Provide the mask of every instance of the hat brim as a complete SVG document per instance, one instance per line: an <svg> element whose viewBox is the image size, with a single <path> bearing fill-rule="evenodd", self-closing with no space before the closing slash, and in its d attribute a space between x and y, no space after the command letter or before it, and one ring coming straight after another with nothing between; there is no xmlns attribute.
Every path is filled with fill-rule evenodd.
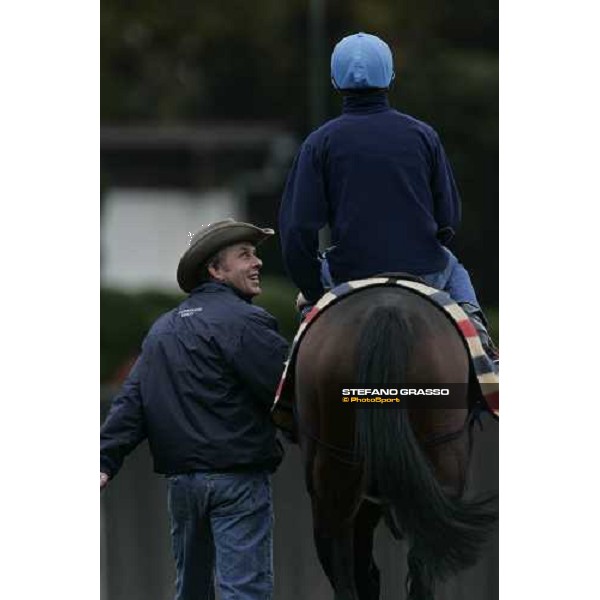
<svg viewBox="0 0 600 600"><path fill-rule="evenodd" d="M223 222L211 230L199 232L193 239L188 249L181 258L177 270L177 280L181 289L188 293L198 285L203 267L212 256L224 248L237 243L248 242L258 245L275 234L274 230L269 228L260 228L247 223L235 222Z"/></svg>

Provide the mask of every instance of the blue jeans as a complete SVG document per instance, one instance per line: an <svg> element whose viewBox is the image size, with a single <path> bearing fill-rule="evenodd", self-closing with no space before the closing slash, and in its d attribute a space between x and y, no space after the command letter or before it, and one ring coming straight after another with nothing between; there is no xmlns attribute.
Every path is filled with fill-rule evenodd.
<svg viewBox="0 0 600 600"><path fill-rule="evenodd" d="M481 310L480 305L478 301L472 284L468 272L451 251L444 247L444 250L448 256L448 262L445 268L441 271L435 273L425 274L413 274L422 278L427 285L446 292L457 302L461 304L467 303ZM334 285L325 254L321 260L321 277L323 284L326 288L330 288Z"/></svg>
<svg viewBox="0 0 600 600"><path fill-rule="evenodd" d="M480 309L480 305L477 299L476 294L470 279L469 273L450 250L444 247L444 250L448 256L448 262L446 268L439 272L430 274L420 274L419 276L424 280L427 285L446 292L459 304L467 303Z"/></svg>
<svg viewBox="0 0 600 600"><path fill-rule="evenodd" d="M221 600L271 600L273 589L273 567L272 544L273 514L270 478L268 473L198 473L168 476L168 499L173 549L177 572L175 600L213 600L215 573Z"/></svg>

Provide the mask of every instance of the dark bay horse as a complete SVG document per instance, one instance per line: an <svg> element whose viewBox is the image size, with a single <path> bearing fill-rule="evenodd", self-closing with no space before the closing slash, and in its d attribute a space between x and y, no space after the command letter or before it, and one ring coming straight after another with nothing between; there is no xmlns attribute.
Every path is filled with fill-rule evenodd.
<svg viewBox="0 0 600 600"><path fill-rule="evenodd" d="M469 361L462 339L448 319L425 299L400 287L367 288L340 300L320 315L306 334L298 352L296 367L296 400L299 440L303 457L306 481L312 504L314 537L319 560L335 592L335 600L374 600L379 598L379 572L372 555L374 530L382 516L394 537L408 540L408 600L434 600L434 583L475 563L482 547L497 518L494 497L467 502L463 497L470 444L464 427L468 412ZM342 387L382 387L388 384L464 384L465 396L450 408L357 408L341 402Z"/></svg>

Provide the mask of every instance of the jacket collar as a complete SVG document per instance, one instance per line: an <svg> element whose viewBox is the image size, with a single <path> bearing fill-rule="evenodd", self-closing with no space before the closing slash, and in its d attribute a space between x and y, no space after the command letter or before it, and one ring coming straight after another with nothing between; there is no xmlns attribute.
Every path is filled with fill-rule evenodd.
<svg viewBox="0 0 600 600"><path fill-rule="evenodd" d="M209 281L200 284L191 291L190 295L196 295L200 293L223 293L232 294L251 304L253 296L249 296L243 293L238 289L227 284L215 281Z"/></svg>
<svg viewBox="0 0 600 600"><path fill-rule="evenodd" d="M386 92L377 92L379 93L365 94L357 94L344 96L343 101L343 114L368 114L385 111L389 109L389 104L388 97Z"/></svg>

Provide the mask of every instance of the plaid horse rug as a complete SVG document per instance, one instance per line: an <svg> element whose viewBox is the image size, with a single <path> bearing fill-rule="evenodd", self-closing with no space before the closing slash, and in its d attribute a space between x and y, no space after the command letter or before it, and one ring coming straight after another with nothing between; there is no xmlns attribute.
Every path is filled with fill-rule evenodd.
<svg viewBox="0 0 600 600"><path fill-rule="evenodd" d="M479 389L475 409L485 410L492 414L495 418L499 418L499 378L491 361L484 351L476 329L464 311L447 293L415 281L392 276L383 276L344 283L332 289L324 295L320 299L306 316L299 328L293 341L275 397L271 411L274 422L282 430L292 433L294 429L293 403L294 397L294 368L296 356L301 340L312 323L327 309L346 296L366 288L381 286L400 286L426 299L440 309L454 325L461 336L468 352Z"/></svg>

